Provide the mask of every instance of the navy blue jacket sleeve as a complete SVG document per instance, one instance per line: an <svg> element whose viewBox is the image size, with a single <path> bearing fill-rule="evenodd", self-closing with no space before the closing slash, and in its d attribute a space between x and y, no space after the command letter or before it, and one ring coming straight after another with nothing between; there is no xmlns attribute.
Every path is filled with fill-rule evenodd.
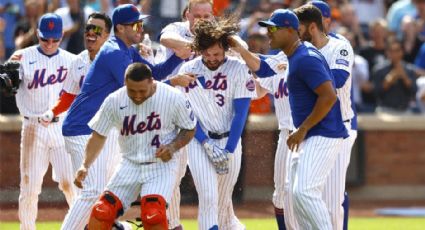
<svg viewBox="0 0 425 230"><path fill-rule="evenodd" d="M243 131L248 114L251 100L250 98L238 98L233 100L233 105L235 110L235 114L233 118L230 130L229 138L228 139L225 149L231 153L233 153L235 150Z"/></svg>

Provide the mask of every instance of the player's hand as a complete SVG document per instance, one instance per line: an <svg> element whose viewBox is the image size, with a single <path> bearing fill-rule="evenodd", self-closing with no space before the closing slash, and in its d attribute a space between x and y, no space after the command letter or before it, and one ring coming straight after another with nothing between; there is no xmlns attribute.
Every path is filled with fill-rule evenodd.
<svg viewBox="0 0 425 230"><path fill-rule="evenodd" d="M296 130L296 131L290 134L287 140L287 144L289 149L294 152L297 152L302 141L304 140L307 133L307 129L300 127L300 128Z"/></svg>
<svg viewBox="0 0 425 230"><path fill-rule="evenodd" d="M49 123L50 124L54 117L54 114L52 110L50 110L46 111L40 118L39 116L39 121L44 127L48 127Z"/></svg>
<svg viewBox="0 0 425 230"><path fill-rule="evenodd" d="M209 139L203 143L203 147L205 148L207 155L209 159L213 164L215 166L223 162L228 161L228 156L227 156L229 152L225 149L223 149L216 145L213 140Z"/></svg>
<svg viewBox="0 0 425 230"><path fill-rule="evenodd" d="M155 155L156 157L161 159L163 162L167 162L172 159L173 153L176 151L169 145L161 145L156 151Z"/></svg>
<svg viewBox="0 0 425 230"><path fill-rule="evenodd" d="M244 49L245 49L241 41L241 38L236 35L231 35L233 36L229 36L227 42L228 40L229 45L231 48L233 50L239 53Z"/></svg>
<svg viewBox="0 0 425 230"><path fill-rule="evenodd" d="M195 54L192 50L190 44L185 45L187 46L183 46L178 48L174 48L173 50L178 57L184 60L187 59L188 59L195 55Z"/></svg>
<svg viewBox="0 0 425 230"><path fill-rule="evenodd" d="M187 87L196 80L196 78L195 74L194 74L188 73L190 74L183 74L177 75L171 78L170 81L172 86L176 86Z"/></svg>
<svg viewBox="0 0 425 230"><path fill-rule="evenodd" d="M77 187L81 189L82 188L83 188L82 182L84 181L88 173L88 168L87 168L82 165L78 171L77 172L75 178L74 183Z"/></svg>
<svg viewBox="0 0 425 230"><path fill-rule="evenodd" d="M229 172L229 161L226 161L222 162L214 166L217 174L221 175L228 174Z"/></svg>
<svg viewBox="0 0 425 230"><path fill-rule="evenodd" d="M142 43L139 43L139 54L144 58L149 61L154 59L154 57L152 48ZM155 64L153 63L152 63L150 64Z"/></svg>

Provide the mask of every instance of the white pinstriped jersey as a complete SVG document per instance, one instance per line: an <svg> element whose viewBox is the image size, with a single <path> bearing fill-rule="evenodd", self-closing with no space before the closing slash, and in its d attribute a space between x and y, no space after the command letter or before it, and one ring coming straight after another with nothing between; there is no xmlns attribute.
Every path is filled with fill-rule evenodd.
<svg viewBox="0 0 425 230"><path fill-rule="evenodd" d="M294 129L291 114L289 102L289 95L286 81L288 72L287 57L283 52L279 52L276 56L273 56L265 60L269 65L277 74L274 76L266 78L258 78L261 86L269 91L272 95L274 100L275 112L276 116L278 120L279 129Z"/></svg>
<svg viewBox="0 0 425 230"><path fill-rule="evenodd" d="M79 94L85 75L88 73L90 66L91 63L88 51L84 50L79 54L78 55L76 59L71 63L71 65L68 76L64 83L63 88L63 90L67 92L68 93L76 95Z"/></svg>
<svg viewBox="0 0 425 230"><path fill-rule="evenodd" d="M189 100L178 90L161 82L154 81L156 85L156 92L149 98L140 105L134 104L127 94L127 90L125 86L121 88L107 97L99 110L89 123L90 127L101 135L106 136L113 127L117 128L120 132L118 140L123 157L131 161L140 163L145 162L158 162L161 160L155 157L155 151L160 145L169 143L176 137L179 128L192 130L195 126L196 122Z"/></svg>
<svg viewBox="0 0 425 230"><path fill-rule="evenodd" d="M68 75L71 63L77 56L59 48L58 53L50 57L47 56L40 51L41 49L36 45L24 49L16 52L17 55L22 55L20 62L20 78L22 81L16 95L16 102L21 114L28 117L38 117L55 105L58 98L63 87L64 82Z"/></svg>
<svg viewBox="0 0 425 230"><path fill-rule="evenodd" d="M325 57L325 58L331 70L336 69L347 71L349 73L349 77L341 88L337 89L337 95L340 101L340 103L342 118L344 120L352 119L354 115L351 105L351 101L350 94L351 96L352 78L351 73L354 60L354 53L352 48L350 44L336 38L329 36L329 40L327 44L318 51Z"/></svg>
<svg viewBox="0 0 425 230"><path fill-rule="evenodd" d="M202 57L197 57L194 60L184 63L179 72L184 73L191 72L199 75L197 81L184 88L180 87L188 96L192 105L193 105L196 116L203 126L209 131L217 133L224 133L229 131L234 114L233 99L242 98L251 98L255 97L255 84L248 68L242 61L233 57L226 57L225 61L217 70L213 71L209 70L202 62Z"/></svg>

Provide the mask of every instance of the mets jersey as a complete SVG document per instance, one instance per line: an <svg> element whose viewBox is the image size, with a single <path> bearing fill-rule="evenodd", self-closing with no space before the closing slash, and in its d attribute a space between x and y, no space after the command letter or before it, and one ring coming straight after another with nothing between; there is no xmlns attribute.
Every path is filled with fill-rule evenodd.
<svg viewBox="0 0 425 230"><path fill-rule="evenodd" d="M251 98L255 97L255 84L248 68L243 62L233 57L227 57L222 65L217 69L213 71L209 70L202 62L202 57L197 57L194 60L184 63L179 72L180 73L192 73L197 74L197 81L184 88L183 89L189 98L194 110L196 116L203 126L209 131L217 133L229 132L234 114L233 99L242 98Z"/></svg>
<svg viewBox="0 0 425 230"><path fill-rule="evenodd" d="M278 120L279 129L293 129L290 107L289 102L289 94L287 85L288 65L288 61L286 56L283 52L279 52L278 54L267 58L265 61L271 68L276 74L275 76L266 78L259 78L257 79L262 87L268 90L272 95L274 100L275 112L276 116Z"/></svg>
<svg viewBox="0 0 425 230"><path fill-rule="evenodd" d="M44 54L39 46L31 46L15 53L22 56L20 63L20 73L21 83L16 95L16 102L21 114L27 117L38 117L55 105L58 98L63 87L64 82L68 75L71 63L75 58L77 56L59 48L55 54L48 56Z"/></svg>
<svg viewBox="0 0 425 230"><path fill-rule="evenodd" d="M191 130L195 128L196 122L190 103L184 95L176 89L163 83L154 81L156 85L156 90L154 94L140 105L136 105L128 96L126 87L121 88L107 97L102 105L100 109L89 123L90 128L97 132L101 135L106 136L113 127L119 129L119 146L124 158L133 162L139 163L150 162L158 162L162 161L154 156L157 149L161 145L170 143L176 136L179 129L184 129Z"/></svg>

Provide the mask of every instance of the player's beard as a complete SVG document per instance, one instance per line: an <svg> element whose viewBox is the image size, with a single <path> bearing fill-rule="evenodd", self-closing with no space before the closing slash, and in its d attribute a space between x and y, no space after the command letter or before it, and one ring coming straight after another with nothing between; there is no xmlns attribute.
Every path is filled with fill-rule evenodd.
<svg viewBox="0 0 425 230"><path fill-rule="evenodd" d="M224 59L221 61L215 61L213 62L202 60L204 64L208 69L212 71L216 70L223 64L224 60Z"/></svg>

